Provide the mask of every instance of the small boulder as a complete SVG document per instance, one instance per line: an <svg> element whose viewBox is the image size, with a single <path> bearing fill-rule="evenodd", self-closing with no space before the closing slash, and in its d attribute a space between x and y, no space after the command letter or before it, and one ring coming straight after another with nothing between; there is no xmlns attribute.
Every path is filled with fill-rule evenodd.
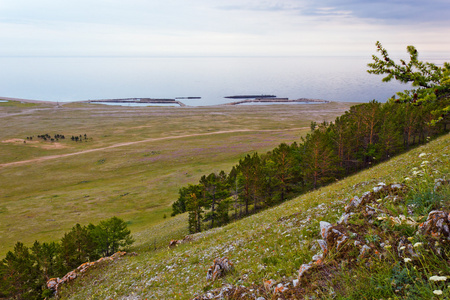
<svg viewBox="0 0 450 300"><path fill-rule="evenodd" d="M307 264L302 264L299 270L298 279L299 280L301 280L302 276L304 275L306 271L310 269L312 265L312 262L311 262Z"/></svg>
<svg viewBox="0 0 450 300"><path fill-rule="evenodd" d="M423 223L419 225L419 229L421 233L426 235L430 235L435 238L443 238L450 239L450 218L449 214L443 211L433 211L429 213L427 220Z"/></svg>
<svg viewBox="0 0 450 300"><path fill-rule="evenodd" d="M233 263L226 257L222 257L224 258L218 258L214 259L213 265L208 269L206 279L214 281L219 278L225 276L225 274L233 270L234 268Z"/></svg>
<svg viewBox="0 0 450 300"><path fill-rule="evenodd" d="M332 224L328 223L330 222L320 221L320 230L322 238L325 240L327 239L329 229L332 227Z"/></svg>
<svg viewBox="0 0 450 300"><path fill-rule="evenodd" d="M169 248L172 248L178 246L178 244L181 244L181 241L177 240L171 240L169 243Z"/></svg>

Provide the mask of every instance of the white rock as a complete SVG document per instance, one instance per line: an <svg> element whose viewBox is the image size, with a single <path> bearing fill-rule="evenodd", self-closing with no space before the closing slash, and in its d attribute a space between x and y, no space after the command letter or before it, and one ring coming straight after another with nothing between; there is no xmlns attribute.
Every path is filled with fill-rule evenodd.
<svg viewBox="0 0 450 300"><path fill-rule="evenodd" d="M383 189L385 187L383 186L377 186L373 188L373 192L376 193Z"/></svg>
<svg viewBox="0 0 450 300"><path fill-rule="evenodd" d="M322 240L317 240L318 243L322 251L325 252L327 249L327 243L326 241L321 239Z"/></svg>
<svg viewBox="0 0 450 300"><path fill-rule="evenodd" d="M390 188L391 187L393 189L401 189L402 187L402 185L400 184L391 184Z"/></svg>
<svg viewBox="0 0 450 300"><path fill-rule="evenodd" d="M320 226L321 234L322 238L326 240L328 234L328 230L332 227L332 226L333 225L328 222L324 221L320 221Z"/></svg>
<svg viewBox="0 0 450 300"><path fill-rule="evenodd" d="M309 269L311 268L311 263L307 264L302 264L302 265L299 270L298 280L299 279L300 279L305 272Z"/></svg>
<svg viewBox="0 0 450 300"><path fill-rule="evenodd" d="M312 261L315 261L313 262L320 260L324 259L323 258L323 255L321 254L317 254L312 257Z"/></svg>

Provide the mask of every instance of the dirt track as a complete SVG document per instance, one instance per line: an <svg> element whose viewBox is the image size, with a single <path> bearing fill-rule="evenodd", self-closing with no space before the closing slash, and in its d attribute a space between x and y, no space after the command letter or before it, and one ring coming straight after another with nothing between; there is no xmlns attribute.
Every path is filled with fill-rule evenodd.
<svg viewBox="0 0 450 300"><path fill-rule="evenodd" d="M0 167L5 167L24 164L41 162L43 161L55 159L83 154L93 152L101 151L114 148L142 143L157 141L166 140L186 138L191 137L202 136L206 136L220 134L242 132L265 132L288 131L306 129L310 127L300 127L302 128L297 128L274 130L257 130L245 129L224 131L220 131L204 133L192 134L176 136L172 136L156 138L152 138L139 141L120 143L105 147L98 148L92 149L71 153L55 155L46 156L27 160L12 162L0 164Z"/></svg>

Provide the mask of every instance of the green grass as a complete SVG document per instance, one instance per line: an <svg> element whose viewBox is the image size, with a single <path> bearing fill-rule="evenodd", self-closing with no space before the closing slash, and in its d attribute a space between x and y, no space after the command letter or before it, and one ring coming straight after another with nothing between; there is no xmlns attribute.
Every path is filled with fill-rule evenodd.
<svg viewBox="0 0 450 300"><path fill-rule="evenodd" d="M297 277L300 265L309 262L319 249L316 241L319 237L319 222L323 220L333 223L339 218L346 203L355 195L360 196L381 182L390 183L406 182L412 191L423 191L433 184L435 178L450 177L450 135L446 135L389 161L260 213L223 227L193 235L194 240L172 249L166 248L170 239L182 236L185 232L179 224L184 221L185 215L170 218L153 227L140 232L135 250L139 252L138 257L127 257L102 268L88 273L84 278L64 287L62 299L105 299L109 298L166 299L187 299L226 283L253 288L262 287L264 280L273 279L278 282L290 282ZM322 272L313 277L309 284L304 286L305 292L316 298L329 299L439 299L449 296L446 282L432 282L428 278L434 275L450 275L450 266L430 252L424 251L412 265L388 256L385 260L368 261L355 265L329 258ZM206 281L206 272L215 257L227 256L235 265L234 272L212 284ZM398 239L399 231L387 223L385 228L360 223L365 226L367 240L374 242L386 239ZM421 168L422 160L418 155L422 153L427 153L427 178L412 175L412 168ZM445 202L441 203L444 207L449 203L450 192L447 187L440 192ZM419 235L410 237L413 243L426 241ZM152 241L161 242L161 248L155 251L151 245ZM401 215L403 203L392 214ZM444 294L440 297L432 293L436 290L442 290ZM421 211L416 210L412 217L419 219Z"/></svg>
<svg viewBox="0 0 450 300"><path fill-rule="evenodd" d="M90 105L78 103L66 104L60 107L47 104L34 104L29 107L24 103L12 102L11 106L0 108L0 164L96 149L100 150L82 154L16 165L0 166L0 256L5 255L18 240L30 246L36 239L42 242L59 240L61 236L76 224L96 223L116 215L128 222L133 233L138 236L152 226L164 221L164 215L169 216L171 211L171 203L177 199L178 189L188 183L197 183L201 175L222 170L228 171L242 157L255 151L264 152L272 149L280 143L298 141L308 130L311 121L332 120L351 105L347 103L333 103L321 105L276 105L254 108L249 106L229 107L166 108L160 107L137 108ZM33 140L28 142L25 137L46 134L65 134L66 139L55 143ZM86 133L91 140L81 143L75 143L66 137ZM248 131L205 135L210 133L244 129ZM117 143L137 142L128 146L112 147ZM167 139L144 142L140 141L159 138ZM190 134L197 134L192 137L178 137ZM142 238L143 245L149 242ZM185 226L184 220L179 226Z"/></svg>
<svg viewBox="0 0 450 300"><path fill-rule="evenodd" d="M28 108L44 106L41 104L34 103L15 101L5 100L0 98L0 101L7 101L5 102L0 102L0 107L4 107L4 108L8 107L11 108Z"/></svg>

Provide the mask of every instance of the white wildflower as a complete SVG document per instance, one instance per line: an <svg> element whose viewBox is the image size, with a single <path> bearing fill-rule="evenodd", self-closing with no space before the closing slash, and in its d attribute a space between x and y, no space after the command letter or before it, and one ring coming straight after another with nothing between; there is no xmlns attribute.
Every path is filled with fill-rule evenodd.
<svg viewBox="0 0 450 300"><path fill-rule="evenodd" d="M428 155L426 154L428 153L421 153L420 155L419 153L419 158L421 158Z"/></svg>
<svg viewBox="0 0 450 300"><path fill-rule="evenodd" d="M412 261L412 259L410 258L404 258L404 262L407 263Z"/></svg>
<svg viewBox="0 0 450 300"><path fill-rule="evenodd" d="M438 295L442 295L443 291L442 293L442 290L435 290L434 289L433 294Z"/></svg>
<svg viewBox="0 0 450 300"><path fill-rule="evenodd" d="M415 248L420 247L424 244L421 242L416 242L413 246Z"/></svg>
<svg viewBox="0 0 450 300"><path fill-rule="evenodd" d="M446 281L447 279L447 277L445 276L440 276L434 275L436 276L431 276L429 279L429 280L434 281Z"/></svg>
<svg viewBox="0 0 450 300"><path fill-rule="evenodd" d="M412 174L414 176L421 176L422 174L422 172L420 171L413 171Z"/></svg>
<svg viewBox="0 0 450 300"><path fill-rule="evenodd" d="M401 246L400 249L401 250L403 250L407 248L405 246Z"/></svg>
<svg viewBox="0 0 450 300"><path fill-rule="evenodd" d="M406 181L411 181L411 178L407 177L403 180Z"/></svg>

